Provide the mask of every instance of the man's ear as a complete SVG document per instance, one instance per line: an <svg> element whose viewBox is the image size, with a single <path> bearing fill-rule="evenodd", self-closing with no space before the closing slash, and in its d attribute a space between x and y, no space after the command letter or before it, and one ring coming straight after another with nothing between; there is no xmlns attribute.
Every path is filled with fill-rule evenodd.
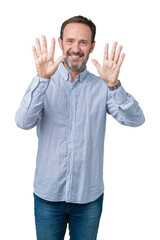
<svg viewBox="0 0 160 240"><path fill-rule="evenodd" d="M92 44L90 51L90 53L92 53L94 49L96 41L95 43L95 40Z"/></svg>
<svg viewBox="0 0 160 240"><path fill-rule="evenodd" d="M62 40L59 36L58 40L61 51L62 49Z"/></svg>

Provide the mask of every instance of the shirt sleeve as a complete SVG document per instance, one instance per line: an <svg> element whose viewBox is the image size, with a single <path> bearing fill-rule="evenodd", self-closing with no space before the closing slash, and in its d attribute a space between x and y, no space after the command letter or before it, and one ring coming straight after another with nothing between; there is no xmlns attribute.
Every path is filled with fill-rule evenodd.
<svg viewBox="0 0 160 240"><path fill-rule="evenodd" d="M41 78L37 77L39 76L35 76L26 91L21 102L20 106L16 112L15 119L15 121L18 127L22 128L27 130L32 128L37 125L38 121L40 120L44 103L44 96L49 84L50 80L51 79Z"/></svg>
<svg viewBox="0 0 160 240"><path fill-rule="evenodd" d="M114 117L117 121L123 125L134 127L137 127L141 125L145 122L145 118L142 110L139 105L139 103L135 100L133 96L125 91L122 85L115 91L110 91L108 87L108 95L107 99L106 108L107 113Z"/></svg>

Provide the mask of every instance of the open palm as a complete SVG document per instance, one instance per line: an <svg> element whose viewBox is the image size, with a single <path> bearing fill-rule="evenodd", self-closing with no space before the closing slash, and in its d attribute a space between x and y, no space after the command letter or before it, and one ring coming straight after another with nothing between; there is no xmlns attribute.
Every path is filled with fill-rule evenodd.
<svg viewBox="0 0 160 240"><path fill-rule="evenodd" d="M42 48L38 38L36 38L36 42L37 50L35 46L32 47L33 55L34 55L35 63L37 71L39 77L48 78L49 78L54 74L58 67L60 63L64 60L65 56L63 55L57 59L58 60L54 62L55 43L55 39L53 37L52 39L50 49L48 54L47 45L46 37L43 34L42 37Z"/></svg>
<svg viewBox="0 0 160 240"><path fill-rule="evenodd" d="M105 45L104 52L103 66L101 66L97 60L93 59L92 61L94 65L95 65L100 76L108 85L108 86L112 86L118 83L118 78L120 70L120 68L124 59L125 55L124 53L121 55L122 48L120 45L116 53L117 42L115 42L112 47L110 58L108 53L109 45L108 43ZM120 54L121 56L121 58L120 59Z"/></svg>

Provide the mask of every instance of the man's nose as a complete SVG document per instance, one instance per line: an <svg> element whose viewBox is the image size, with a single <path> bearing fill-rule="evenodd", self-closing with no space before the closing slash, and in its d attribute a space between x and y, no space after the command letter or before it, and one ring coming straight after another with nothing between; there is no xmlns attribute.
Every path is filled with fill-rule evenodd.
<svg viewBox="0 0 160 240"><path fill-rule="evenodd" d="M76 53L80 51L79 47L79 43L75 42L72 46L72 50L75 54Z"/></svg>

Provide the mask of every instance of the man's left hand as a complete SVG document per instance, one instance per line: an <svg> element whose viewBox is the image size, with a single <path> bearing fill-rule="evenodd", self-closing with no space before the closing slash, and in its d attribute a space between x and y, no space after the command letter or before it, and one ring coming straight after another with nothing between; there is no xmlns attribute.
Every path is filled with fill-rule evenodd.
<svg viewBox="0 0 160 240"><path fill-rule="evenodd" d="M101 78L106 82L108 86L113 86L117 84L118 82L118 78L120 70L120 68L123 62L125 55L124 53L122 54L121 55L122 47L121 45L119 46L117 51L116 52L117 44L119 43L115 42L114 43L111 51L110 58L108 53L109 45L107 42L104 49L104 53L103 66L101 66L97 60L93 59L92 62L95 66Z"/></svg>

